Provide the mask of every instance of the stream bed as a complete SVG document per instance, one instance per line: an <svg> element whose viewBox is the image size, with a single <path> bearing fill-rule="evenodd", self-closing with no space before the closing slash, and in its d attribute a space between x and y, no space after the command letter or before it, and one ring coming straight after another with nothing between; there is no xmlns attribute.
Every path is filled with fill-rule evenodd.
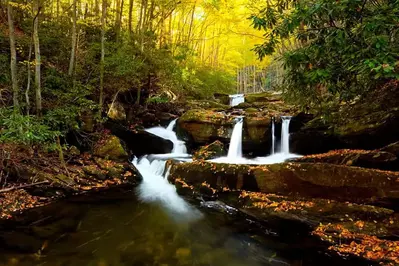
<svg viewBox="0 0 399 266"><path fill-rule="evenodd" d="M289 237L285 239L263 233L247 219L240 219L234 216L198 206L192 206L193 215L177 213L165 207L159 202L142 202L134 192L125 199L111 200L100 203L96 202L86 203L82 201L70 201L57 203L56 209L66 216L60 220L70 225L68 232L48 242L44 241L44 248L40 255L27 253L23 254L10 250L0 250L0 265L24 265L78 266L83 265L92 266L164 265L212 265L216 266L233 265L299 265L363 265L334 257L330 257L315 250L310 250L302 243L297 243Z"/></svg>

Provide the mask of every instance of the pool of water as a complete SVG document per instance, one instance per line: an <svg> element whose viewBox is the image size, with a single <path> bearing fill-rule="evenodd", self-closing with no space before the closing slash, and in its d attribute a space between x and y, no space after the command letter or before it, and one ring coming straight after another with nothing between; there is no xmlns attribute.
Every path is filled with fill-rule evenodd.
<svg viewBox="0 0 399 266"><path fill-rule="evenodd" d="M12 265L91 266L112 266L151 265L170 266L174 265L225 266L245 265L249 266L266 265L352 265L343 260L339 260L339 264L322 254L301 250L301 243L289 244L273 236L261 233L257 230L252 230L253 226L250 221L197 206L193 206L193 211L192 215L176 213L157 202L141 202L132 191L132 196L127 199L98 204L77 202L62 203L57 208L66 214L71 213L80 213L74 216L76 224L69 233L63 234L49 242L44 241L44 250L40 255L22 254L9 251L0 251L0 265Z"/></svg>

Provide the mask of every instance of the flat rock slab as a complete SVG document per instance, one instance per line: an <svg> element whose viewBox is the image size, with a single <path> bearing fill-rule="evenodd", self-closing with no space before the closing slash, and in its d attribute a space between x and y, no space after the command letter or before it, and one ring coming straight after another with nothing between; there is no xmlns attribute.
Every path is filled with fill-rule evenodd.
<svg viewBox="0 0 399 266"><path fill-rule="evenodd" d="M282 195L298 196L308 198L322 198L363 203L376 203L390 206L399 199L399 172L385 171L350 166L346 166L323 163L285 163L269 165L261 165L257 166L249 165L221 164L203 161L173 164L168 178L173 182L177 178L184 181L187 185L196 187L205 182L213 189L220 192L227 189L244 190L267 193L276 193Z"/></svg>

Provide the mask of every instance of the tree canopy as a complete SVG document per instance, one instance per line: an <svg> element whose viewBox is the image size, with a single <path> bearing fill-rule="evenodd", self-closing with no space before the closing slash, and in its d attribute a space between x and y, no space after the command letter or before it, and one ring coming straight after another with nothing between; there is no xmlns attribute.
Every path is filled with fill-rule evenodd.
<svg viewBox="0 0 399 266"><path fill-rule="evenodd" d="M282 0L272 1L268 0L259 12L251 16L255 28L264 32L265 42L256 46L255 50L260 59L278 52L286 70L284 87L291 98L308 103L320 103L337 96L341 101L347 101L376 89L381 85L392 79L399 79L399 2L387 0L343 0L337 1L315 0Z"/></svg>

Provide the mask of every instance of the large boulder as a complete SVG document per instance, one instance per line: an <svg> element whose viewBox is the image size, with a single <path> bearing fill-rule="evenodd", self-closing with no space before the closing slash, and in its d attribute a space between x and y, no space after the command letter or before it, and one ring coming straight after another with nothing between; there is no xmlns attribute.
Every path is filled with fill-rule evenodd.
<svg viewBox="0 0 399 266"><path fill-rule="evenodd" d="M170 153L173 148L173 144L170 140L164 139L155 135L150 133L143 130L131 130L117 123L110 121L106 121L105 125L111 132L114 135L123 140L127 148L131 154L138 156L149 154L155 154Z"/></svg>
<svg viewBox="0 0 399 266"><path fill-rule="evenodd" d="M105 158L112 160L126 160L128 159L128 155L123 146L119 138L113 135L105 135L101 137L101 138L94 146L93 154L98 157Z"/></svg>
<svg viewBox="0 0 399 266"><path fill-rule="evenodd" d="M172 164L169 179L173 182L177 179L183 180L187 185L199 190L205 183L217 192L225 190L240 190L257 191L265 193L277 193L281 195L288 195L309 198L324 198L342 201L376 203L390 206L399 200L399 172L394 172L322 163L287 163L268 165L245 165L221 164L199 161L188 163Z"/></svg>

